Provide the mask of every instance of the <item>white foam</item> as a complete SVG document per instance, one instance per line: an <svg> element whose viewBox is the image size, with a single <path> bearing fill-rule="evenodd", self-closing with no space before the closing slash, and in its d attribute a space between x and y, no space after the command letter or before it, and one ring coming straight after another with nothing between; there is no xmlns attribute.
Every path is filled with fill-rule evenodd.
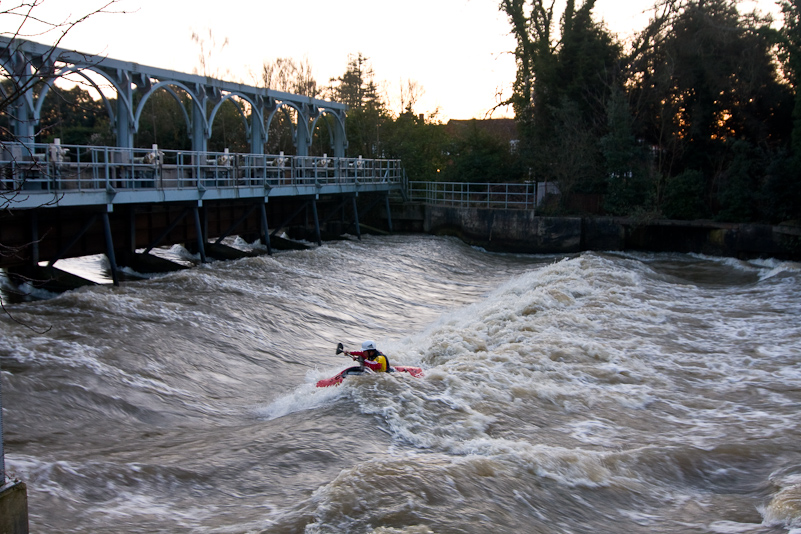
<svg viewBox="0 0 801 534"><path fill-rule="evenodd" d="M510 442L490 435L501 414L545 402L558 406L561 413L578 415L600 404L608 410L642 411L657 401L673 408L651 415L666 426L665 440L708 448L730 432L733 420L749 435L766 437L793 423L788 416L758 409L739 402L718 402L715 409L707 409L706 395L724 397L762 379L790 385L797 381L801 365L780 365L768 374L752 367L753 356L740 351L744 341L765 348L773 333L760 330L758 312L745 314L742 319L720 316L715 298L731 306L732 296L719 289L701 292L691 286L669 285L648 276L651 270L632 260L621 267L618 261L591 254L554 263L509 280L477 303L444 315L423 332L392 345L393 362L421 362L427 371L422 383L409 383L410 389L393 389L391 397L376 390L355 394L365 412L381 414L397 439L418 447L458 454L502 454L531 455L546 475L590 483L605 478L591 458L580 473L552 474L544 458L555 452L530 449L529 436ZM564 431L589 447L624 445L627 434L601 420L569 419ZM769 351L787 357L798 350L798 341ZM746 306L753 302L751 294L733 297ZM517 416L509 416L502 424L513 425ZM776 402L792 403L777 394ZM698 326L681 327L687 320ZM770 311L765 321L774 320Z"/></svg>
<svg viewBox="0 0 801 534"><path fill-rule="evenodd" d="M317 388L316 381L336 375L342 369L323 371L315 369L307 372L305 383L299 386L290 393L279 397L267 405L256 408L253 412L261 419L270 420L279 418L290 414L317 409L330 404L336 399L347 395L347 384L336 386Z"/></svg>

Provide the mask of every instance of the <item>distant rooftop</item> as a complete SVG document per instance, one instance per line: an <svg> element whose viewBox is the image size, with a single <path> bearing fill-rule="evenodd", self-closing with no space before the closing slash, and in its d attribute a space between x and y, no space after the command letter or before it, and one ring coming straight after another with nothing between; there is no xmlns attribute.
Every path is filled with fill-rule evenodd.
<svg viewBox="0 0 801 534"><path fill-rule="evenodd" d="M491 119L449 120L445 127L449 133L458 135L465 132L470 128L475 127L493 136L509 142L519 139L515 119L509 118L499 118L497 119Z"/></svg>

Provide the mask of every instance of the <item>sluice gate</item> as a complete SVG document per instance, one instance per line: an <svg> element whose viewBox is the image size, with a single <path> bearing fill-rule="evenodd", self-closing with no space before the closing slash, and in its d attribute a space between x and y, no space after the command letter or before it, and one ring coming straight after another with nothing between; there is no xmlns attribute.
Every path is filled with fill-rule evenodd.
<svg viewBox="0 0 801 534"><path fill-rule="evenodd" d="M52 145L17 146L5 142L0 183L4 209L0 217L0 267L27 279L45 281L55 290L73 287L79 283L54 270L54 263L61 259L105 253L113 281L117 284L122 266L145 274L178 268L150 254L154 248L181 243L203 260L241 258L245 253L223 245L224 238L237 234L249 242L260 240L271 253L273 248L298 247L276 235L287 228L295 229L295 237L320 244L327 227L361 236L359 217L378 205L389 207L389 193L404 191L404 175L399 161L272 155L198 153L151 150ZM125 158L104 157L110 152L125 152ZM65 152L76 154L69 160L63 157Z"/></svg>

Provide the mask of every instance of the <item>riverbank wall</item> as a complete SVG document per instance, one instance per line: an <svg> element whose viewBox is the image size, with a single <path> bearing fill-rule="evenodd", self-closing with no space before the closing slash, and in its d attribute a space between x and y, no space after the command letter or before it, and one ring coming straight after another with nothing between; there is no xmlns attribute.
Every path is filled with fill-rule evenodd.
<svg viewBox="0 0 801 534"><path fill-rule="evenodd" d="M470 208L407 203L397 203L389 206L394 231L456 236L468 244L499 252L534 253L577 253L583 251L637 251L694 253L743 259L766 258L801 261L801 226L789 224L780 225L725 223L710 221L642 220L630 218L602 217L542 217L529 210ZM386 211L380 215L386 219Z"/></svg>
<svg viewBox="0 0 801 534"><path fill-rule="evenodd" d="M28 520L27 489L24 483L18 481L14 481L0 486L0 534L28 534L29 530Z"/></svg>

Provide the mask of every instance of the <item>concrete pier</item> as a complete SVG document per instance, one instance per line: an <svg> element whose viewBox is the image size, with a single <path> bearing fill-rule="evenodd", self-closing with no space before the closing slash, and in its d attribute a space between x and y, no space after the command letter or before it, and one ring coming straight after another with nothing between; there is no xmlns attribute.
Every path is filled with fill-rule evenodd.
<svg viewBox="0 0 801 534"><path fill-rule="evenodd" d="M14 481L6 484L0 488L0 534L28 534L28 518L27 495L27 489L24 483L18 481Z"/></svg>

